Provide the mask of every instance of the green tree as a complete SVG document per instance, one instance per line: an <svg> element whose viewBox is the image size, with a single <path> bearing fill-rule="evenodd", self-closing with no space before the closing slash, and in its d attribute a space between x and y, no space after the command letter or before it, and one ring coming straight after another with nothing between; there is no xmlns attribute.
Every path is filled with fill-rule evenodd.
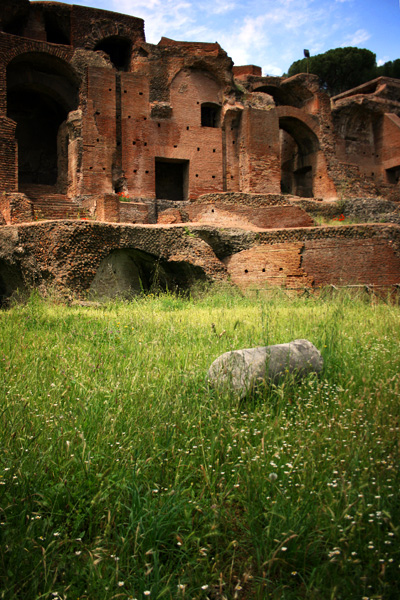
<svg viewBox="0 0 400 600"><path fill-rule="evenodd" d="M309 60L309 71L314 74L318 75L322 87L326 90L329 95L334 96L372 79L377 76L376 55L372 52L366 49L361 49L354 47L344 47L330 50L322 54L312 56ZM307 58L293 62L289 69L288 75L292 76L299 73L307 72Z"/></svg>
<svg viewBox="0 0 400 600"><path fill-rule="evenodd" d="M377 67L377 76L383 76L400 79L400 58L395 60L386 62L384 65Z"/></svg>

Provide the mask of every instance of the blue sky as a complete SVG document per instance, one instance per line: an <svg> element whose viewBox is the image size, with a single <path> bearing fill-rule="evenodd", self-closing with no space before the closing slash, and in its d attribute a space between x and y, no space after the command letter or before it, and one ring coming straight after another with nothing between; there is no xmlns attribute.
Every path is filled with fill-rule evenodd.
<svg viewBox="0 0 400 600"><path fill-rule="evenodd" d="M151 43L158 43L162 35L176 40L218 42L225 49L236 65L253 64L261 66L264 74L279 75L287 71L292 62L303 57L303 49L308 48L313 55L341 46L355 46L369 49L376 53L378 64L400 57L400 11L399 0L173 0L73 0L73 4L95 7L140 17L145 20L146 40Z"/></svg>

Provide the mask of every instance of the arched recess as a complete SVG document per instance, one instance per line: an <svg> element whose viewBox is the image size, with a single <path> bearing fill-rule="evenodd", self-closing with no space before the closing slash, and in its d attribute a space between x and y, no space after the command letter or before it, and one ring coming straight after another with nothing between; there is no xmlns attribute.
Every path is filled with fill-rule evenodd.
<svg viewBox="0 0 400 600"><path fill-rule="evenodd" d="M36 184L53 186L67 182L68 160L68 150L67 128L62 126L66 121L69 113L77 108L79 82L72 69L66 62L52 55L43 52L31 52L19 55L10 62L7 68L7 116L16 122L16 138L18 145L18 178L19 190L23 185ZM61 193L66 189L59 189Z"/></svg>
<svg viewBox="0 0 400 600"><path fill-rule="evenodd" d="M314 181L316 173L318 157L319 145L318 137L306 123L296 117L290 116L282 116L279 118L280 138L281 172L281 189L282 193L295 195L303 197L313 197L314 193Z"/></svg>
<svg viewBox="0 0 400 600"><path fill-rule="evenodd" d="M292 105L297 106L293 101L291 97L283 90L279 87L270 85L264 85L251 90L254 92L260 92L265 93L273 97L276 106L288 105Z"/></svg>
<svg viewBox="0 0 400 600"><path fill-rule="evenodd" d="M103 51L108 55L115 68L120 71L128 71L129 69L132 49L132 42L130 39L116 35L105 38L97 43L93 50L98 51Z"/></svg>
<svg viewBox="0 0 400 600"><path fill-rule="evenodd" d="M276 106L289 106L297 108L301 108L305 102L313 97L313 94L305 88L297 89L293 92L289 86L281 86L266 84L267 85L255 86L252 91L255 92L263 92L273 97Z"/></svg>
<svg viewBox="0 0 400 600"><path fill-rule="evenodd" d="M188 290L195 281L206 281L205 272L199 267L186 262L169 262L164 259L160 259L153 255L136 249L119 249L111 252L100 264L90 288L90 293L99 298L128 297L152 290L156 291L165 290Z"/></svg>
<svg viewBox="0 0 400 600"><path fill-rule="evenodd" d="M220 83L216 80L214 76L207 71L203 70L186 68L178 72L171 83L171 102L173 109L173 113L177 120L182 119L185 124L209 127L220 127L220 111L222 103L222 89Z"/></svg>
<svg viewBox="0 0 400 600"><path fill-rule="evenodd" d="M22 292L25 287L23 281L22 275L18 267L10 264L5 261L0 259L0 307L5 306L8 300L14 293L18 291Z"/></svg>

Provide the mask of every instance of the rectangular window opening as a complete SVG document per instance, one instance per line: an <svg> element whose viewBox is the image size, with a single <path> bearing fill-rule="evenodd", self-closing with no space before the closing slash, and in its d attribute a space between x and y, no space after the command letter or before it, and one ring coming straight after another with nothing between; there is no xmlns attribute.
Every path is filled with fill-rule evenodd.
<svg viewBox="0 0 400 600"><path fill-rule="evenodd" d="M158 199L178 201L185 201L188 197L189 173L189 160L171 159L159 157L155 159L156 197Z"/></svg>
<svg viewBox="0 0 400 600"><path fill-rule="evenodd" d="M215 128L219 127L220 115L220 106L216 104L210 103L205 103L201 105L201 126L206 127L210 127Z"/></svg>
<svg viewBox="0 0 400 600"><path fill-rule="evenodd" d="M386 173L387 181L390 184L397 185L400 179L400 165L389 169L386 169Z"/></svg>

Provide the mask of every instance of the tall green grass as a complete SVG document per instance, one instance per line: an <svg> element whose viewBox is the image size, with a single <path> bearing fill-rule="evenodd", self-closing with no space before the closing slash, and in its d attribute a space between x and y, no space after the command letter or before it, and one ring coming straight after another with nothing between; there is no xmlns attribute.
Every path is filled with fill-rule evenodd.
<svg viewBox="0 0 400 600"><path fill-rule="evenodd" d="M187 299L169 295L143 297L94 307L69 307L32 296L28 303L0 313L0 437L0 599L40 599L225 599L395 599L399 597L400 557L399 547L400 307L345 295L329 298L247 298L228 291ZM326 365L321 376L265 388L242 402L226 394L220 396L208 388L204 377L211 362L226 350L286 342L298 338L307 338L321 350Z"/></svg>

